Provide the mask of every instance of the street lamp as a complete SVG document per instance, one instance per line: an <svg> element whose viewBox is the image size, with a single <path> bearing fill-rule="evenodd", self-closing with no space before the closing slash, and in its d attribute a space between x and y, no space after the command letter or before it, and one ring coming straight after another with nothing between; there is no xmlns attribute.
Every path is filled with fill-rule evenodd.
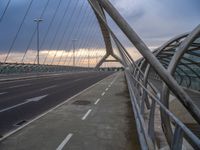
<svg viewBox="0 0 200 150"><path fill-rule="evenodd" d="M97 58L98 60L97 55L97 51L96 53L96 65L98 62Z"/></svg>
<svg viewBox="0 0 200 150"><path fill-rule="evenodd" d="M90 66L90 52L88 48L88 69Z"/></svg>
<svg viewBox="0 0 200 150"><path fill-rule="evenodd" d="M72 40L73 48L73 67L75 67L75 43L77 40L78 39L74 39Z"/></svg>
<svg viewBox="0 0 200 150"><path fill-rule="evenodd" d="M37 27L37 63L39 66L39 47L40 49L39 44L39 23L44 20L42 19L38 18L40 19L34 19L35 23L36 21Z"/></svg>

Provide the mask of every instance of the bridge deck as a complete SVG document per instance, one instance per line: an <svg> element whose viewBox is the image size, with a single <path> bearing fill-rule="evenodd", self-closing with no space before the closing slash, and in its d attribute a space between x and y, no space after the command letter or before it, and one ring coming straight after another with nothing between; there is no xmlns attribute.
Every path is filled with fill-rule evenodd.
<svg viewBox="0 0 200 150"><path fill-rule="evenodd" d="M77 149L86 150L106 150L127 149L125 150L139 149L139 142L137 137L137 133L131 106L123 74L115 74L108 77L91 88L72 98L67 100L64 104L50 112L4 140L0 145L0 149L8 150L25 150L30 149L36 150L45 149L52 150L58 149L79 150Z"/></svg>

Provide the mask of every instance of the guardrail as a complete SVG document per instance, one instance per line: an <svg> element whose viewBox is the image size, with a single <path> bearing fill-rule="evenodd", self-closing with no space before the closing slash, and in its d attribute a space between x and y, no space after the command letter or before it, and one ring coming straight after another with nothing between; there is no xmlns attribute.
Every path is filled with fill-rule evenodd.
<svg viewBox="0 0 200 150"><path fill-rule="evenodd" d="M8 74L23 73L27 73L48 72L60 72L77 71L90 71L95 70L94 68L80 67L66 66L50 65L42 65L30 64L26 64L10 63L1 63L0 66L0 74Z"/></svg>
<svg viewBox="0 0 200 150"><path fill-rule="evenodd" d="M141 79L138 80L137 77L130 73L130 70L125 72L129 90L133 108L138 128L138 133L141 140L140 140L142 148L143 149L158 149L156 140L155 129L155 112L156 106L160 106L158 107L168 116L175 127L172 138L172 142L170 146L169 147L174 150L182 149L183 141L184 137L188 137L186 138L193 142L192 143L194 148L200 148L200 140L195 134L191 132L189 128L184 125L170 110L162 104L160 98L159 93L155 88L151 89L151 90L146 87L145 86ZM148 119L145 114L144 116L145 111L144 110L145 106L143 105L146 105L149 111L148 116L149 114ZM145 122L149 122L146 125ZM152 84L151 86L148 87L152 87Z"/></svg>

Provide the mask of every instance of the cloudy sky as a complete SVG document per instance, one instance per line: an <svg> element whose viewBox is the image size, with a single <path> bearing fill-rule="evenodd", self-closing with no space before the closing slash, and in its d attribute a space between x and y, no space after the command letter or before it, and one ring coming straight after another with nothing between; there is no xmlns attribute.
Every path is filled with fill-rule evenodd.
<svg viewBox="0 0 200 150"><path fill-rule="evenodd" d="M27 49L26 61L30 56L35 55L36 43L36 35L35 33L36 25L33 20L40 17L45 20L40 25L40 40L41 54L44 60L47 54L51 59L48 61L52 63L52 59L56 54L57 61L68 55L67 52L72 50L73 40L76 39L76 46L77 52L81 51L79 55L86 57L83 50L97 50L99 56L104 54L100 51L104 48L102 37L95 17L92 10L86 0L8 0L0 0L0 50L1 54L0 58L2 62L9 50L11 54L9 56L10 60L18 59L19 61L24 55ZM151 49L156 48L174 36L186 32L190 31L200 24L200 0L110 0L139 35L147 44ZM133 47L127 40L111 20L110 24L113 30L128 49L132 49ZM95 53L91 51L93 57ZM11 3L6 7L9 1ZM48 54L49 49L52 51ZM136 51L135 53L135 57L137 57ZM33 60L35 58L29 58Z"/></svg>
<svg viewBox="0 0 200 150"><path fill-rule="evenodd" d="M147 42L149 46L157 46L176 35L193 30L200 22L200 10L199 8L200 4L200 0L111 0L114 4L127 20L138 34Z"/></svg>

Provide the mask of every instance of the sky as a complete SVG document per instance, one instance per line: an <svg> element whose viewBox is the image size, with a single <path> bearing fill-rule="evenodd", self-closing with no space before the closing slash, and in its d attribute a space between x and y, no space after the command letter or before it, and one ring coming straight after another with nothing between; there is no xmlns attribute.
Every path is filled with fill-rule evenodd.
<svg viewBox="0 0 200 150"><path fill-rule="evenodd" d="M98 55L98 59L103 56L105 48L100 30L97 21L93 12L86 0L10 0L10 3L0 23L0 61L4 60L8 51L10 50L9 61L21 61L24 55L24 52L28 49L27 53L25 56L24 61L34 61L36 53L36 33L35 35L36 24L33 20L36 18L40 18L44 19L40 25L40 42L41 56L44 62L46 54L49 58L47 62L51 62L56 53L56 61L59 62L61 56L61 62L65 62L65 57L72 56L66 52L71 52L73 48L73 40L76 39L75 41L76 50L80 57L87 57L86 51L90 50L91 61L95 62L98 60L94 57ZM179 34L193 30L200 22L200 0L110 0L117 9L149 47L151 50L158 47L171 38ZM108 16L108 19L110 26L115 33L135 59L139 57L138 53L111 19ZM9 0L0 0L0 16L1 18ZM49 49L51 50L49 54Z"/></svg>
<svg viewBox="0 0 200 150"><path fill-rule="evenodd" d="M142 38L150 47L156 47L165 42L174 36L193 30L196 26L200 24L200 10L199 8L200 4L200 0L122 0L112 0L113 3L129 23L133 28Z"/></svg>

